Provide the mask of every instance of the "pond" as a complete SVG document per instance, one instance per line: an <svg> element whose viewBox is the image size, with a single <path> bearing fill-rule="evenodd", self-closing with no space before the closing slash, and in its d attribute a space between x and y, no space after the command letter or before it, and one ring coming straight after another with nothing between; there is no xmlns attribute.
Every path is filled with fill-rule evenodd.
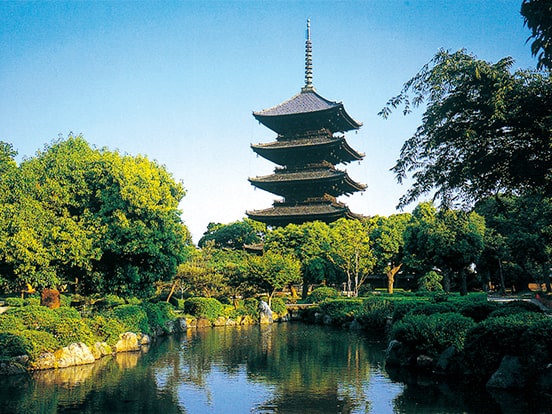
<svg viewBox="0 0 552 414"><path fill-rule="evenodd" d="M299 323L287 323L274 325L190 330L187 334L160 339L145 353L126 353L107 358L91 365L46 371L0 379L0 413L190 413L302 413L506 413L545 412L530 403L531 399L509 393L493 397L484 391L465 390L418 379L415 386L394 381L383 369L385 343L366 335Z"/></svg>

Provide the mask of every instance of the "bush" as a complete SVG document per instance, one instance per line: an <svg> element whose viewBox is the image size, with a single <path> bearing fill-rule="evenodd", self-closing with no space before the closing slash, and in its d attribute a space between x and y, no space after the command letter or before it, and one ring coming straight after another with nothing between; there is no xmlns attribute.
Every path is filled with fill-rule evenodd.
<svg viewBox="0 0 552 414"><path fill-rule="evenodd" d="M106 309L110 309L119 306L127 304L124 299L116 295L112 294L107 294L94 302L94 307L99 310Z"/></svg>
<svg viewBox="0 0 552 414"><path fill-rule="evenodd" d="M94 316L94 317L87 319L89 325L95 336L97 340L101 342L105 342L111 346L115 345L119 339L121 334L125 332L126 330L123 324L122 324L116 319L99 315Z"/></svg>
<svg viewBox="0 0 552 414"><path fill-rule="evenodd" d="M24 306L25 299L18 297L9 297L5 299L5 302L6 306L13 307L20 307Z"/></svg>
<svg viewBox="0 0 552 414"><path fill-rule="evenodd" d="M149 326L147 313L144 309L137 305L121 305L114 308L105 315L115 318L121 323L125 332L128 331L138 333L151 334Z"/></svg>
<svg viewBox="0 0 552 414"><path fill-rule="evenodd" d="M544 313L539 306L531 302L520 300L516 300L514 301L510 301L498 306L497 309L490 314L489 317L499 317L513 315L523 312Z"/></svg>
<svg viewBox="0 0 552 414"><path fill-rule="evenodd" d="M196 317L203 317L208 319L213 320L222 315L223 311L223 305L217 300L213 298L193 297L186 300L184 304L184 310L186 313Z"/></svg>
<svg viewBox="0 0 552 414"><path fill-rule="evenodd" d="M471 318L476 322L480 322L488 318L492 312L496 310L499 305L498 303L485 301L486 302L478 301L467 301L460 304L459 308L459 312L463 315Z"/></svg>
<svg viewBox="0 0 552 414"><path fill-rule="evenodd" d="M307 299L307 303L320 303L327 299L334 299L339 296L337 291L335 288L324 286L320 286L322 287L315 288L310 294Z"/></svg>
<svg viewBox="0 0 552 414"><path fill-rule="evenodd" d="M6 311L4 315L12 315L21 321L21 322L26 328L36 330L43 330L48 327L53 325L56 321L57 317L56 313L52 310L46 307L38 305L33 305L29 306L25 306L20 308L11 308Z"/></svg>
<svg viewBox="0 0 552 414"><path fill-rule="evenodd" d="M523 312L507 316L499 317L491 317L481 322L468 331L466 335L463 359L465 366L466 375L470 377L475 381L486 382L491 375L496 371L504 355L514 355L521 356L521 352L520 339L527 329L538 322L545 320L550 323L546 316L530 312Z"/></svg>
<svg viewBox="0 0 552 414"><path fill-rule="evenodd" d="M355 317L361 313L363 305L363 301L359 299L329 299L319 304L320 311L322 314L331 318L332 324L339 325L352 321Z"/></svg>
<svg viewBox="0 0 552 414"><path fill-rule="evenodd" d="M16 333L22 330L26 329L26 328L23 322L13 314L0 314L0 333Z"/></svg>
<svg viewBox="0 0 552 414"><path fill-rule="evenodd" d="M393 313L393 303L390 301L384 298L374 296L364 300L362 308L356 318L365 328L380 332L384 332L386 328L388 319Z"/></svg>
<svg viewBox="0 0 552 414"><path fill-rule="evenodd" d="M143 302L141 306L147 313L148 320L150 327L164 331L165 333L169 333L168 332L166 325L167 322L175 319L174 308L170 303L164 302L150 303L152 302Z"/></svg>
<svg viewBox="0 0 552 414"><path fill-rule="evenodd" d="M25 354L29 355L30 359L36 359L42 352L53 352L60 348L60 344L52 334L44 331L28 330L23 330L17 334L21 338L21 342L25 350Z"/></svg>
<svg viewBox="0 0 552 414"><path fill-rule="evenodd" d="M447 301L435 303L423 300L415 300L406 300L395 303L393 314L393 321L398 322L408 315L431 315L437 313L444 313L455 312L458 306L451 302Z"/></svg>
<svg viewBox="0 0 552 414"><path fill-rule="evenodd" d="M25 349L25 345L24 341L20 336L13 333L0 333L0 359L9 358L13 357L27 354L27 350Z"/></svg>
<svg viewBox="0 0 552 414"><path fill-rule="evenodd" d="M280 316L285 316L287 313L287 308L285 303L283 299L278 297L274 297L271 302L271 310Z"/></svg>
<svg viewBox="0 0 552 414"><path fill-rule="evenodd" d="M453 346L460 350L464 347L464 341L466 333L476 324L473 320L455 312L437 313L432 315L412 314L406 316L392 327L390 334L391 339L395 339L401 342L409 354L415 356L423 354L432 357L436 357L448 347Z"/></svg>
<svg viewBox="0 0 552 414"><path fill-rule="evenodd" d="M546 367L552 360L552 322L548 319L536 322L524 332L520 340L520 352L522 360L527 368L529 375L532 377L544 371Z"/></svg>
<svg viewBox="0 0 552 414"><path fill-rule="evenodd" d="M418 290L422 292L433 292L437 291L439 292L443 291L443 287L441 283L443 276L434 271L429 271L423 276L418 279Z"/></svg>

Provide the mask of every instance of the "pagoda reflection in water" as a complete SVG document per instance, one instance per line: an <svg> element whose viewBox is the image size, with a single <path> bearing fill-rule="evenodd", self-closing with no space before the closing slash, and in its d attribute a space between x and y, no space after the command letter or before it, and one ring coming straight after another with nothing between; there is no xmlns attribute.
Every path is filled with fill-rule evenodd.
<svg viewBox="0 0 552 414"><path fill-rule="evenodd" d="M254 152L278 165L272 175L249 178L250 183L256 187L282 197L282 201L275 201L271 208L246 212L249 218L274 226L284 226L291 223L298 224L317 220L325 222L331 222L343 217L350 218L357 218L345 204L337 201L337 197L362 191L367 187L351 179L346 172L336 168L336 164L344 164L362 159L364 155L350 147L341 133L361 128L362 123L356 121L346 112L342 103L328 100L317 93L312 82L312 45L310 35L310 20L307 25L305 72L305 85L298 94L286 101L272 108L253 113L254 117L265 126L277 133L276 141L251 146Z"/></svg>

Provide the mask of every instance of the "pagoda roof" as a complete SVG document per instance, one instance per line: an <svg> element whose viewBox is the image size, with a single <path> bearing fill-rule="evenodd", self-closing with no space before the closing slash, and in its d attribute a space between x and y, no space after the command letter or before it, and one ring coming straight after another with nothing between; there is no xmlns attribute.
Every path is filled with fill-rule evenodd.
<svg viewBox="0 0 552 414"><path fill-rule="evenodd" d="M293 195L298 195L305 196L311 194L315 194L326 193L333 196L337 196L345 194L351 194L355 192L364 190L366 186L356 182L349 177L347 172L331 168L325 168L307 169L294 171L282 170L270 175L261 177L249 178L251 184L266 191L286 197Z"/></svg>
<svg viewBox="0 0 552 414"><path fill-rule="evenodd" d="M313 221L321 221L329 223L337 220L340 218L359 218L361 217L351 212L347 206L341 203L335 202L325 202L298 204L290 204L275 202L272 208L261 210L247 211L246 213L251 219L275 226L284 226L291 223L298 224Z"/></svg>
<svg viewBox="0 0 552 414"><path fill-rule="evenodd" d="M320 95L312 88L303 88L301 92L284 102L271 108L256 112L253 112L253 116L261 123L272 130L280 134L292 133L296 131L300 131L321 129L325 128L332 132L343 132L360 128L363 124L353 119L346 111L342 103L328 100Z"/></svg>
<svg viewBox="0 0 552 414"><path fill-rule="evenodd" d="M316 136L309 138L304 138L280 140L268 143L251 145L251 149L262 157L280 165L291 165L299 163L321 161L327 161L333 164L346 163L361 160L365 155L358 152L348 145L344 137L338 137Z"/></svg>

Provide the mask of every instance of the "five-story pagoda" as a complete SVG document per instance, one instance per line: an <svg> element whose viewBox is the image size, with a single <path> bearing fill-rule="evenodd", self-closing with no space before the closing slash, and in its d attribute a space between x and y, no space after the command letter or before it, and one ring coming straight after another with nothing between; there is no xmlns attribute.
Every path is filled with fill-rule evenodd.
<svg viewBox="0 0 552 414"><path fill-rule="evenodd" d="M298 94L286 101L272 108L253 113L254 117L265 126L277 133L276 141L251 146L254 152L278 165L272 175L248 178L252 185L284 198L280 201L275 201L272 208L245 212L250 218L274 226L284 226L290 223L300 224L305 222L318 220L326 222L331 222L343 217L356 218L346 205L337 201L337 197L364 190L366 186L351 179L345 171L337 169L334 165L343 164L362 159L364 155L356 151L347 144L344 136L336 134L359 129L362 125L347 114L342 103L328 100L317 93L312 83L312 47L310 35L310 21L307 21L307 30L305 72L305 85Z"/></svg>

